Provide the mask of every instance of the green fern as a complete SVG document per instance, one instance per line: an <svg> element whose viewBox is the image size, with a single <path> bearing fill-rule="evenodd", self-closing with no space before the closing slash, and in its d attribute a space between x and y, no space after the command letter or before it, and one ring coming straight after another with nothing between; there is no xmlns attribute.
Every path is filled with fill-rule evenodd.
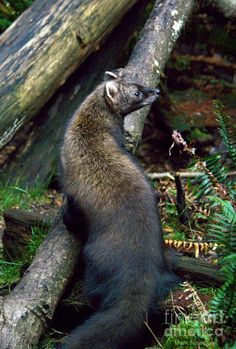
<svg viewBox="0 0 236 349"><path fill-rule="evenodd" d="M199 200L203 196L213 196L230 201L235 201L236 191L236 185L235 180L228 180L227 177L229 170L225 168L223 164L222 157L220 154L215 154L205 158L201 160L197 157L197 166L200 167L203 172L203 174L198 178L200 183L196 189L196 195ZM231 116L227 115L222 104L218 101L214 101L214 108L219 124L219 131L226 146L229 155L232 161L232 166L235 171L236 169L236 126L235 121Z"/></svg>
<svg viewBox="0 0 236 349"><path fill-rule="evenodd" d="M214 154L202 160L196 156L197 165L203 173L198 179L200 182L195 188L198 200L203 198L206 203L206 199L209 206L209 222L207 226L208 238L217 243L218 247L220 270L224 277L225 281L222 287L218 290L211 303L209 311L222 321L221 326L227 336L236 326L236 203L235 205L236 190L235 179L229 176L229 168L224 167L221 154ZM219 125L219 130L227 149L229 156L232 161L231 168L236 169L236 128L234 120L226 114L224 108L219 102L215 102L214 107Z"/></svg>
<svg viewBox="0 0 236 349"><path fill-rule="evenodd" d="M219 131L223 139L228 151L228 153L232 160L235 168L236 168L236 127L235 120L233 120L230 116L226 114L225 109L222 104L218 101L214 101L214 109L217 116L217 119L220 125Z"/></svg>
<svg viewBox="0 0 236 349"><path fill-rule="evenodd" d="M225 280L226 280L224 284L217 292L214 298L211 302L211 306L210 311L218 317L220 317L223 321L224 328L230 330L236 328L236 253L235 253L223 258L222 263L221 273L224 274Z"/></svg>
<svg viewBox="0 0 236 349"><path fill-rule="evenodd" d="M207 197L211 203L211 212L212 212L208 226L208 233L211 240L215 242L219 245L219 249L221 253L221 256L225 256L230 254L236 252L236 213L234 208L231 202L222 199L218 197Z"/></svg>
<svg viewBox="0 0 236 349"><path fill-rule="evenodd" d="M197 199L204 197L209 202L210 216L208 227L207 227L209 238L215 242L220 246L221 257L226 256L236 251L236 212L235 197L236 191L235 180L229 179L227 177L229 170L223 166L221 156L220 154L214 154L202 160L197 159L197 164L201 169L203 173L199 178L200 184L195 187ZM230 156L236 169L236 130L232 118L226 115L222 106L219 102L215 102L214 106L219 124L219 131L225 143Z"/></svg>
<svg viewBox="0 0 236 349"><path fill-rule="evenodd" d="M226 170L222 164L221 158L221 154L215 154L213 155L205 158L200 162L200 166L201 166L203 170L203 174L199 176L198 180L199 180L200 184L197 186L196 191L196 195L198 199L202 197L203 196L216 194L218 190L222 185L225 181L227 175ZM199 166L199 161L198 164Z"/></svg>

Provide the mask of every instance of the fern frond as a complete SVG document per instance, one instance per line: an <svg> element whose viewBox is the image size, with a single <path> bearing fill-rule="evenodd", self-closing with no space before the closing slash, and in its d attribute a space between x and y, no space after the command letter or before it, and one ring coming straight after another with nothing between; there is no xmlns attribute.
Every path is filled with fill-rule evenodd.
<svg viewBox="0 0 236 349"><path fill-rule="evenodd" d="M210 250L214 250L218 247L217 243L199 242L184 241L180 240L164 239L166 245L175 249L179 252L186 253L194 253L196 259L200 255L198 254L202 254L206 255L209 251Z"/></svg>
<svg viewBox="0 0 236 349"><path fill-rule="evenodd" d="M217 122L218 120L220 126L219 131L223 139L228 151L229 155L233 161L234 166L236 169L236 127L235 120L233 120L233 118L226 114L225 109L222 104L218 101L215 101L213 105L215 113L216 113L217 117Z"/></svg>
<svg viewBox="0 0 236 349"><path fill-rule="evenodd" d="M221 273L223 273L225 277L225 281L224 285L220 288L211 302L211 312L216 315L222 319L222 314L224 321L224 326L229 325L233 328L236 324L236 253L226 257L222 261L223 266L221 269Z"/></svg>
<svg viewBox="0 0 236 349"><path fill-rule="evenodd" d="M208 200L209 200L211 204L211 208L213 208L213 209L218 206L220 206L222 211L222 213L226 220L230 223L236 223L236 213L234 208L231 202L220 198L215 196L208 196Z"/></svg>
<svg viewBox="0 0 236 349"><path fill-rule="evenodd" d="M228 254L236 252L236 214L232 207L230 203L227 205L220 206L221 212L219 213L215 211L211 217L208 228L209 237L216 243L220 246L220 254L224 256Z"/></svg>
<svg viewBox="0 0 236 349"><path fill-rule="evenodd" d="M197 165L199 166L204 173L198 177L199 182L201 183L197 186L196 193L197 198L208 195L213 195L218 193L220 195L221 192L224 191L223 184L226 178L226 171L221 161L221 155L217 154L215 154L210 156L203 159L203 161L198 161Z"/></svg>
<svg viewBox="0 0 236 349"><path fill-rule="evenodd" d="M228 194L230 199L235 202L236 194L236 179L232 179L234 180L228 182L227 185Z"/></svg>

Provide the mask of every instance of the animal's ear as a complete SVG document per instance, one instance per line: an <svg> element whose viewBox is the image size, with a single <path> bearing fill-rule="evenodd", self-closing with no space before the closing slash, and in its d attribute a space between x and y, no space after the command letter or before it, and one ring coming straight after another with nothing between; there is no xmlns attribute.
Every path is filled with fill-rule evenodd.
<svg viewBox="0 0 236 349"><path fill-rule="evenodd" d="M122 68L118 68L111 71L106 71L105 73L104 80L111 80L122 79L124 76L124 69Z"/></svg>
<svg viewBox="0 0 236 349"><path fill-rule="evenodd" d="M105 84L105 88L106 96L113 102L115 101L116 97L117 96L119 91L118 90L118 84L114 81L109 81Z"/></svg>
<svg viewBox="0 0 236 349"><path fill-rule="evenodd" d="M118 75L114 72L110 71L106 71L105 74L105 78L108 79L113 79L111 80L115 79L118 79Z"/></svg>

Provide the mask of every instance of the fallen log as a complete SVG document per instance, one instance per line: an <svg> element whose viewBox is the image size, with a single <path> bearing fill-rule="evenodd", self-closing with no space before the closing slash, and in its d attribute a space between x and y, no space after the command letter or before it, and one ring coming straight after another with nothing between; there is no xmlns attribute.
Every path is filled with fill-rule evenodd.
<svg viewBox="0 0 236 349"><path fill-rule="evenodd" d="M22 241L22 237L27 239L31 233L31 228L36 226L37 227L43 227L46 231L50 230L55 214L54 210L50 211L46 216L40 213L36 212L27 212L25 211L12 209L5 212L4 214L4 218L6 226L3 236L3 245L5 250L9 251L9 235L12 239L15 234L15 240L10 240L14 242L14 248ZM175 267L178 273L183 277L189 280L192 280L198 284L202 285L206 284L208 285L213 285L217 286L223 282L221 275L219 274L219 270L217 266L214 266L200 259L179 255L177 258Z"/></svg>
<svg viewBox="0 0 236 349"><path fill-rule="evenodd" d="M176 261L175 269L178 275L184 280L191 281L198 285L202 287L216 287L221 286L224 280L222 276L219 272L219 267L211 265L211 264L206 262L199 259L194 258L186 256L179 256Z"/></svg>
<svg viewBox="0 0 236 349"><path fill-rule="evenodd" d="M0 149L9 142L14 135L24 124L28 123L45 104L57 89L85 59L91 52L98 48L99 43L104 39L119 22L124 14L137 0L98 0L36 0L0 37L0 142Z"/></svg>
<svg viewBox="0 0 236 349"><path fill-rule="evenodd" d="M120 23L109 36L99 51L95 52L89 57L57 92L37 116L31 131L25 135L25 139L20 141L16 146L17 155L13 153L7 169L4 168L4 175L13 183L20 178L21 183L33 186L36 178L46 184L57 171L58 149L66 123L72 116L77 107L103 78L105 70L111 70L122 63L127 60L127 55L130 51L130 42L137 30L137 27L142 27L145 22L144 12L147 13L146 8L149 1L145 0L137 3L126 15ZM12 147L12 142L8 145Z"/></svg>
<svg viewBox="0 0 236 349"><path fill-rule="evenodd" d="M56 306L70 277L73 273L74 267L78 257L79 249L79 245L72 235L68 234L63 223L61 218L62 212L60 212L56 220L52 229L43 243L39 248L35 257L32 263L19 283L10 294L0 301L0 349L29 349L37 343L44 329L48 324L52 317ZM28 223L33 221L31 216ZM26 216L24 216L24 221L26 224Z"/></svg>

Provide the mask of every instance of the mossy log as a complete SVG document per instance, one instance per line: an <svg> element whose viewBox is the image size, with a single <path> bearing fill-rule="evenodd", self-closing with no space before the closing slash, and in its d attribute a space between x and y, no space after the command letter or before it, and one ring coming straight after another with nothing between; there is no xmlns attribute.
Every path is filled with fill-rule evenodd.
<svg viewBox="0 0 236 349"><path fill-rule="evenodd" d="M8 164L7 168L4 168L4 175L13 183L19 179L21 183L33 186L36 178L46 184L50 181L50 177L57 172L57 167L59 146L64 130L66 124L85 97L91 92L98 83L102 81L106 70L110 70L125 63L131 50L131 41L137 33L137 28L142 27L148 14L148 0L142 0L130 9L118 25L107 38L99 50L91 54L86 60L55 94L34 119L34 123L28 133L20 132L24 138L14 141L16 149L12 155ZM13 149L13 141L9 143L9 148Z"/></svg>
<svg viewBox="0 0 236 349"><path fill-rule="evenodd" d="M22 14L0 37L0 149L7 144L20 128L36 115L39 110L43 107L59 86L63 84L67 78L85 59L91 52L97 49L99 44L118 23L125 12L138 0L35 0L31 7Z"/></svg>

